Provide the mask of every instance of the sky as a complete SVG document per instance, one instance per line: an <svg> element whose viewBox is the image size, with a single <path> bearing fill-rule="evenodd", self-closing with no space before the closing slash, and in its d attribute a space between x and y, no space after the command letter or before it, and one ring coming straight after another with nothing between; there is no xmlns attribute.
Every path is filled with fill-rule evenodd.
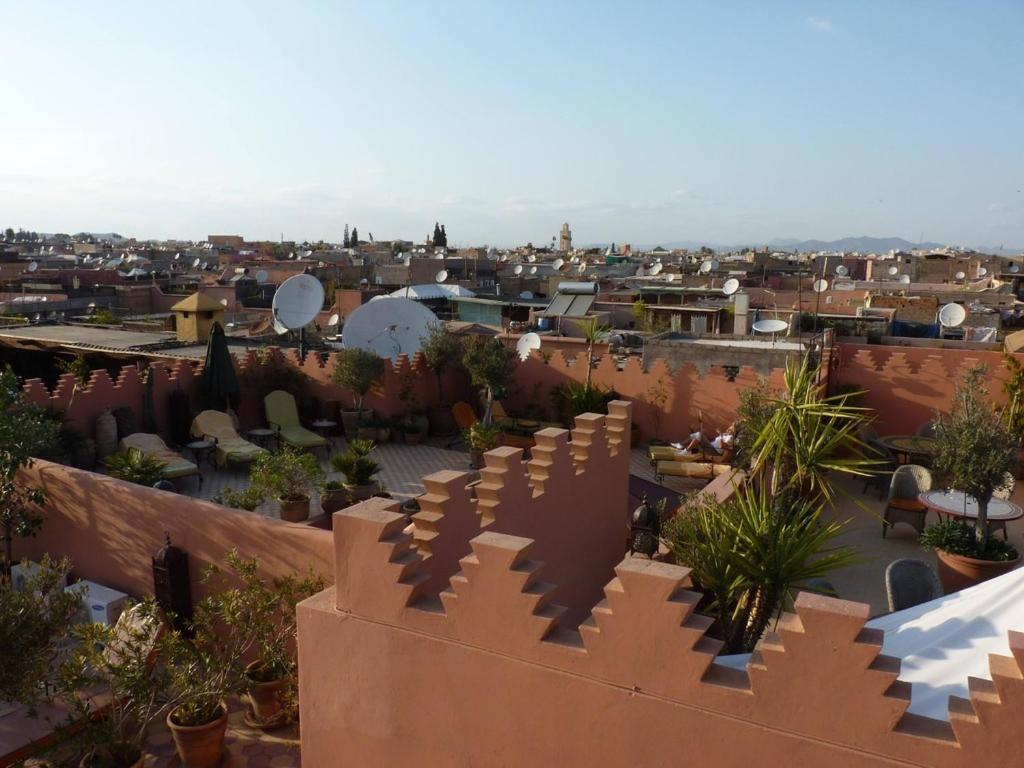
<svg viewBox="0 0 1024 768"><path fill-rule="evenodd" d="M347 222L364 238L424 240L438 220L446 225L450 245L547 243L568 220L576 242L653 244L684 240L729 244L867 235L968 245L1024 247L1024 0L887 0L735 2L571 2L567 0L458 2L143 2L0 0L0 225L45 232L112 231L141 238L203 238L210 233L241 234L253 239L340 240Z"/></svg>

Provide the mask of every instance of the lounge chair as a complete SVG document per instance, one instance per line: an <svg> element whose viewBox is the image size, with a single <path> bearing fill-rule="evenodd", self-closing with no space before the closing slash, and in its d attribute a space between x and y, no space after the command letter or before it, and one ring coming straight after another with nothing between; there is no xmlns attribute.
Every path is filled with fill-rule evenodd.
<svg viewBox="0 0 1024 768"><path fill-rule="evenodd" d="M265 396L264 401L266 420L270 427L274 430L279 442L301 449L328 448L328 442L326 438L311 431L301 426L294 395L282 390L276 390Z"/></svg>
<svg viewBox="0 0 1024 768"><path fill-rule="evenodd" d="M943 590L937 575L928 563L918 559L905 558L894 561L887 566L885 573L885 584L890 612L899 611L925 603L943 596Z"/></svg>
<svg viewBox="0 0 1024 768"><path fill-rule="evenodd" d="M932 476L928 469L920 465L906 464L897 467L892 476L890 484L888 501L883 516L883 539L886 535L888 530L898 522L904 522L915 528L919 534L923 532L928 508L919 499L919 494L932 489Z"/></svg>
<svg viewBox="0 0 1024 768"><path fill-rule="evenodd" d="M655 481L661 483L665 477L680 477L709 480L733 470L728 464L706 462L658 461L655 470Z"/></svg>
<svg viewBox="0 0 1024 768"><path fill-rule="evenodd" d="M249 464L260 454L267 453L264 449L240 437L229 415L219 411L207 410L198 414L193 421L190 432L194 438L210 440L215 443L215 457L218 466Z"/></svg>
<svg viewBox="0 0 1024 768"><path fill-rule="evenodd" d="M159 435L147 433L134 433L122 438L119 444L119 451L125 451L136 450L143 454L154 457L163 463L162 477L167 480L173 480L191 476L196 476L201 487L203 480L202 475L197 465L186 459L179 453L172 451Z"/></svg>

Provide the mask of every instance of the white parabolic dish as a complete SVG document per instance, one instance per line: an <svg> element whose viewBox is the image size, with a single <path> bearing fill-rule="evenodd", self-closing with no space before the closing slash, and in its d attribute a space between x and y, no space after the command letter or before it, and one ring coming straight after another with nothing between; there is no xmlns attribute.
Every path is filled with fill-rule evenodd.
<svg viewBox="0 0 1024 768"><path fill-rule="evenodd" d="M322 308L324 299L324 288L316 277L306 274L299 274L285 280L275 293L272 304L273 316L288 329L298 329L308 325Z"/></svg>
<svg viewBox="0 0 1024 768"><path fill-rule="evenodd" d="M530 332L522 336L517 342L516 347L519 358L524 361L528 359L531 351L535 349L540 349L542 344L540 336L536 333Z"/></svg>
<svg viewBox="0 0 1024 768"><path fill-rule="evenodd" d="M962 324L966 317L966 309L961 305L953 303L949 303L942 306L938 314L939 323L944 327L956 327Z"/></svg>
<svg viewBox="0 0 1024 768"><path fill-rule="evenodd" d="M814 281L812 286L815 293L821 293L828 290L829 286L828 281L823 279L819 279Z"/></svg>
<svg viewBox="0 0 1024 768"><path fill-rule="evenodd" d="M725 296L730 296L736 293L740 286L738 279L734 278L730 278L723 283L722 291Z"/></svg>
<svg viewBox="0 0 1024 768"><path fill-rule="evenodd" d="M342 332L342 341L345 347L362 349L374 352L379 356L394 360L403 353L411 359L420 349L423 338L427 336L431 328L441 324L435 314L423 304L406 298L394 297L381 301L371 301L358 307L347 319Z"/></svg>
<svg viewBox="0 0 1024 768"><path fill-rule="evenodd" d="M762 333L778 333L784 331L788 328L788 322L778 319L766 319L757 321L753 324L752 328L755 332Z"/></svg>

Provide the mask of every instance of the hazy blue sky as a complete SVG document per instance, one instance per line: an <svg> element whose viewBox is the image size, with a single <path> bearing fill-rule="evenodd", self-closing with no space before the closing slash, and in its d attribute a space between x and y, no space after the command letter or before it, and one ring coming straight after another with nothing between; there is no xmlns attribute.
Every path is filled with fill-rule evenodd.
<svg viewBox="0 0 1024 768"><path fill-rule="evenodd" d="M377 237L422 239L440 219L456 244L546 242L567 219L577 242L707 240L721 243L869 234L961 244L1024 244L1024 0L602 3L596 2L219 2L0 1L0 225L47 231L112 230L142 237L201 237L214 232L260 237L339 240L346 221Z"/></svg>

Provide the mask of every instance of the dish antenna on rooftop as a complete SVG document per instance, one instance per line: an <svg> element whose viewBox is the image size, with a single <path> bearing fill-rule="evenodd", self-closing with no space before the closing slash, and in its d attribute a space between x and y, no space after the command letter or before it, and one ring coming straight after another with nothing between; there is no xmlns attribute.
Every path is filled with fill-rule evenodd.
<svg viewBox="0 0 1024 768"><path fill-rule="evenodd" d="M562 258L557 258L552 262L552 266L554 270L561 270L565 263Z"/></svg>
<svg viewBox="0 0 1024 768"><path fill-rule="evenodd" d="M736 278L729 278L722 286L723 295L730 296L736 293L741 285ZM669 275L670 280L673 276Z"/></svg>
<svg viewBox="0 0 1024 768"><path fill-rule="evenodd" d="M520 299L530 300L534 298L534 294L530 291L524 291L519 294Z"/></svg>
<svg viewBox="0 0 1024 768"><path fill-rule="evenodd" d="M1020 266L1017 264L1012 264L1009 269L1010 272L1015 274L1020 272Z"/></svg>
<svg viewBox="0 0 1024 768"><path fill-rule="evenodd" d="M181 255L180 253L176 253L174 257L175 262L176 261L180 261Z"/></svg>
<svg viewBox="0 0 1024 768"><path fill-rule="evenodd" d="M228 300L225 298L221 298L220 302L222 306L227 307L228 305Z"/></svg>
<svg viewBox="0 0 1024 768"><path fill-rule="evenodd" d="M265 270L259 270L255 276L256 281L260 284L264 284L268 281L269 275Z"/></svg>
<svg viewBox="0 0 1024 768"><path fill-rule="evenodd" d="M35 261L30 261L27 266L27 271L31 273L31 272L35 272L38 268L38 263Z"/></svg>
<svg viewBox="0 0 1024 768"><path fill-rule="evenodd" d="M435 282L439 283L443 283L447 280L448 276L447 270L443 269L436 273L435 278Z"/></svg>
<svg viewBox="0 0 1024 768"><path fill-rule="evenodd" d="M531 266L529 270L529 274L533 275L537 274L538 269L537 266Z"/></svg>
<svg viewBox="0 0 1024 768"><path fill-rule="evenodd" d="M987 275L988 271L986 267L979 267L978 270L978 275L979 277L983 277Z"/></svg>
<svg viewBox="0 0 1024 768"><path fill-rule="evenodd" d="M332 314L327 323L327 327L336 327L340 321L340 317L338 313Z"/></svg>
<svg viewBox="0 0 1024 768"><path fill-rule="evenodd" d="M898 267L894 266L890 266L887 271L889 276L895 276L899 273Z"/></svg>
<svg viewBox="0 0 1024 768"><path fill-rule="evenodd" d="M848 276L849 270L845 265L841 264L836 267L835 272L837 276L844 277Z"/></svg>
<svg viewBox="0 0 1024 768"><path fill-rule="evenodd" d="M513 269L513 274L516 275L521 275L523 271L523 267L521 264L517 264Z"/></svg>
<svg viewBox="0 0 1024 768"><path fill-rule="evenodd" d="M947 303L941 307L938 313L938 319L941 326L947 328L951 328L960 326L966 318L966 310L962 305L954 303Z"/></svg>
<svg viewBox="0 0 1024 768"><path fill-rule="evenodd" d="M650 274L656 276L662 272L663 266L660 261L655 263L650 269Z"/></svg>
<svg viewBox="0 0 1024 768"><path fill-rule="evenodd" d="M910 284L911 282L911 277L905 274L900 276L899 281L902 284Z"/></svg>
<svg viewBox="0 0 1024 768"><path fill-rule="evenodd" d="M423 338L429 334L432 328L440 326L440 322L435 314L422 303L401 297L392 297L385 301L371 301L358 307L347 319L342 334L342 340L345 347L362 349L373 352L379 356L393 360L403 353L411 358L420 350Z"/></svg>
<svg viewBox="0 0 1024 768"><path fill-rule="evenodd" d="M752 329L755 333L768 334L772 334L772 341L774 345L776 335L787 330L789 326L788 322L778 319L764 319L756 322L752 325Z"/></svg>
<svg viewBox="0 0 1024 768"><path fill-rule="evenodd" d="M666 279L670 282L674 282L677 276L675 273L668 273Z"/></svg>
<svg viewBox="0 0 1024 768"><path fill-rule="evenodd" d="M323 286L317 278L308 274L299 274L285 280L276 291L272 303L272 314L275 320L275 329L278 323L287 330L300 330L300 355L304 354L304 337L302 329L312 321L323 306L324 296Z"/></svg>
<svg viewBox="0 0 1024 768"><path fill-rule="evenodd" d="M958 281L964 280L966 276L965 272L961 271L958 271L954 276L954 278Z"/></svg>
<svg viewBox="0 0 1024 768"><path fill-rule="evenodd" d="M539 335L533 332L522 335L516 345L516 350L521 361L525 361L529 358L531 351L541 348L542 341Z"/></svg>
<svg viewBox="0 0 1024 768"><path fill-rule="evenodd" d="M829 286L828 281L824 279L818 279L813 282L812 286L814 293L821 293L828 290Z"/></svg>
<svg viewBox="0 0 1024 768"><path fill-rule="evenodd" d="M199 267L201 262L200 257L199 259L198 257L193 260L192 264L192 268L197 268Z"/></svg>

